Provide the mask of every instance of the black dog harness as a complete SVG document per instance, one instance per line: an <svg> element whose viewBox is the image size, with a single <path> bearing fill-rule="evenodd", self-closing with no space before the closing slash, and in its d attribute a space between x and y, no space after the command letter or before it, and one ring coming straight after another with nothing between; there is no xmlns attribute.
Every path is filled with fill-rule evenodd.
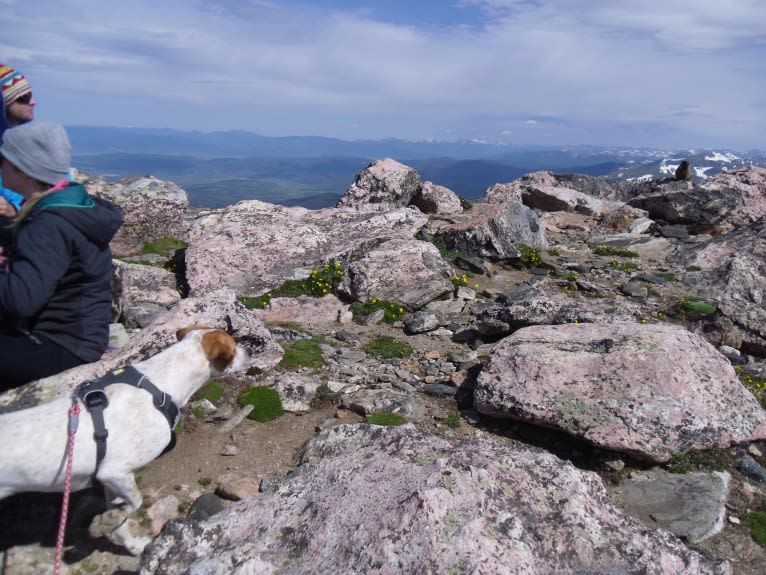
<svg viewBox="0 0 766 575"><path fill-rule="evenodd" d="M105 426L103 412L109 403L104 389L109 385L118 383L134 386L145 390L152 395L154 405L166 418L172 431L176 426L180 413L179 409L172 400L171 396L157 388L148 378L133 367L130 366L116 369L97 379L84 382L75 392L91 414L94 426L94 436L97 447L97 456L96 469L97 471L106 453L106 442L108 431Z"/></svg>

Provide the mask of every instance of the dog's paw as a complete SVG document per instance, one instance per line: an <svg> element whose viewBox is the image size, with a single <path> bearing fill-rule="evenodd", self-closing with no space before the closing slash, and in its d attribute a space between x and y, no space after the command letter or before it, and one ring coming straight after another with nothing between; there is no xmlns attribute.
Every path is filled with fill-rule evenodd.
<svg viewBox="0 0 766 575"><path fill-rule="evenodd" d="M131 516L107 536L112 543L123 546L129 553L136 556L141 554L146 546L152 541L151 537L146 536L146 530L141 528L138 521Z"/></svg>
<svg viewBox="0 0 766 575"><path fill-rule="evenodd" d="M90 536L96 538L104 536L107 537L127 520L127 514L123 511L119 509L112 509L94 517L90 525L89 530Z"/></svg>
<svg viewBox="0 0 766 575"><path fill-rule="evenodd" d="M90 536L95 538L104 537L116 545L124 547L128 552L138 556L151 541L151 537L147 536L147 529L141 526L137 518L127 515L123 510L112 509L94 518L89 529Z"/></svg>

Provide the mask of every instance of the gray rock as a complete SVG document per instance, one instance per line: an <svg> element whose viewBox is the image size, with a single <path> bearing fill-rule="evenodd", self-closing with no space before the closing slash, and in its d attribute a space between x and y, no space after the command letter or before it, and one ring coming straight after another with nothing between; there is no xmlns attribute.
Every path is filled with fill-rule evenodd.
<svg viewBox="0 0 766 575"><path fill-rule="evenodd" d="M499 343L478 378L474 400L477 411L496 417L515 419L556 428L608 449L632 454L643 459L666 462L674 452L724 447L766 438L766 412L741 383L729 361L703 339L678 326L667 324L640 324L615 322L610 324L568 324L556 326L534 326L520 329Z"/></svg>
<svg viewBox="0 0 766 575"><path fill-rule="evenodd" d="M294 297L272 297L265 308L254 310L254 314L263 321L272 324L286 323L296 324L309 331L318 323L333 323L348 307L334 295L329 294L321 298L317 298L306 296ZM288 328L281 328L277 325L271 332L287 331ZM308 337L304 331L299 337Z"/></svg>
<svg viewBox="0 0 766 575"><path fill-rule="evenodd" d="M188 519L195 522L200 522L209 518L222 511L225 507L222 499L213 493L205 493L196 499L191 505L187 514Z"/></svg>
<svg viewBox="0 0 766 575"><path fill-rule="evenodd" d="M381 412L389 412L398 414L411 421L417 422L423 419L425 412L423 402L418 396L414 396L390 389L364 389L344 396L341 406L360 415L365 416Z"/></svg>
<svg viewBox="0 0 766 575"><path fill-rule="evenodd" d="M292 372L288 372L278 376L272 387L278 392L284 409L287 411L295 413L304 413L311 410L311 402L315 395L317 390L323 383L317 376Z"/></svg>
<svg viewBox="0 0 766 575"><path fill-rule="evenodd" d="M409 320L405 322L405 329L406 333L411 334L425 333L434 330L440 326L440 319L438 315L434 313L426 311L421 311L414 314L414 316Z"/></svg>
<svg viewBox="0 0 766 575"><path fill-rule="evenodd" d="M756 222L678 253L671 261L689 267L695 267L701 271L686 274L683 279L689 288L715 302L718 314L730 322L726 328L718 329L713 324L719 317L704 319L699 326L700 331L709 333L708 339L716 345L726 344L741 351L762 357L766 356L766 217Z"/></svg>
<svg viewBox="0 0 766 575"><path fill-rule="evenodd" d="M727 562L715 562L685 547L678 538L663 530L650 530L610 504L600 478L538 450L514 447L510 442L486 436L459 445L419 432L409 425L387 430L369 443L354 449L332 449L333 456L304 465L269 491L232 506L201 523L172 521L144 552L141 561L141 574L168 575L186 573L265 573L280 574L317 573L393 573L507 572L509 566L535 566L542 573L655 573L695 575L731 573ZM369 436L369 428L361 431L365 441Z"/></svg>
<svg viewBox="0 0 766 575"><path fill-rule="evenodd" d="M423 185L419 175L415 170L392 159L375 160L363 170L357 174L355 180L336 205L337 208L351 208L363 210L373 209L388 210L409 205L420 191Z"/></svg>
<svg viewBox="0 0 766 575"><path fill-rule="evenodd" d="M736 463L736 467L744 474L752 479L761 483L766 483L766 470L751 456L746 454L739 459Z"/></svg>
<svg viewBox="0 0 766 575"><path fill-rule="evenodd" d="M690 543L702 541L720 532L723 528L726 511L725 505L729 492L730 475L724 472L676 474L655 469L634 476L623 481L616 491L624 509L651 527L660 527L668 530Z"/></svg>
<svg viewBox="0 0 766 575"><path fill-rule="evenodd" d="M766 204L760 191L766 186L766 168L751 166L746 168L716 175L707 180L703 185L692 187L684 182L660 185L628 201L629 205L646 210L651 218L673 224L681 224L693 234L710 233L714 235L721 235L751 224L766 215Z"/></svg>
<svg viewBox="0 0 766 575"><path fill-rule="evenodd" d="M191 293L199 296L225 285L245 295L259 295L280 286L288 279L295 279L295 269L306 268L303 277L307 277L311 269L331 260L345 262L347 255L366 251L385 240L396 238L412 238L428 218L415 208L401 208L384 212L371 209L365 212L354 209L331 208L313 211L298 207L289 208L256 201L245 201L224 209L205 213L196 218L189 233L190 246L186 251L186 274Z"/></svg>
<svg viewBox="0 0 766 575"><path fill-rule="evenodd" d="M142 247L148 243L168 237L180 240L186 240L188 236L189 224L186 214L189 207L188 197L185 191L171 182L159 180L151 176L138 176L128 178L109 184L102 178L89 179L85 184L89 192L106 198L114 202L124 211L124 222L110 245L116 257L133 255L141 252Z"/></svg>
<svg viewBox="0 0 766 575"><path fill-rule="evenodd" d="M177 288L176 278L174 274L160 267L122 262L115 259L115 268L112 286L113 298L113 311L114 317L122 320L128 328L143 328L148 326L154 318L166 311L179 302L181 297Z"/></svg>
<svg viewBox="0 0 766 575"><path fill-rule="evenodd" d="M470 256L486 258L492 260L506 260L517 261L521 258L520 243L543 251L548 247L544 229L536 212L519 202L475 202L473 209L464 213L462 217L455 217L455 222L439 229L436 235L444 240L449 248L456 251L465 250Z"/></svg>
<svg viewBox="0 0 766 575"><path fill-rule="evenodd" d="M648 295L648 288L640 282L636 281L629 281L621 287L622 293L628 296L632 297L643 298Z"/></svg>
<svg viewBox="0 0 766 575"><path fill-rule="evenodd" d="M423 183L421 188L415 195L411 203L425 213L430 214L448 214L459 213L463 211L460 199L453 191L443 186L437 185L429 181Z"/></svg>
<svg viewBox="0 0 766 575"><path fill-rule="evenodd" d="M457 393L457 388L453 386L449 385L436 383L428 384L423 386L423 392L429 395L443 397L454 397Z"/></svg>
<svg viewBox="0 0 766 575"><path fill-rule="evenodd" d="M407 309L415 310L451 292L453 288L451 280L452 271L447 261L442 258L437 248L429 242L403 238L384 241L378 245L369 248L366 253L350 262L339 288L340 292L355 301L366 301L372 297L398 304Z"/></svg>

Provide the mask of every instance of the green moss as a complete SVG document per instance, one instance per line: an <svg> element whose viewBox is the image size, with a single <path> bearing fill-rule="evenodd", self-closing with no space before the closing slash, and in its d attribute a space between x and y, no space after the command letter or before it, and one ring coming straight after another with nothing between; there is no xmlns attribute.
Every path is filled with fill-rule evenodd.
<svg viewBox="0 0 766 575"><path fill-rule="evenodd" d="M336 294L345 272L341 263L332 259L318 268L313 269L308 278L297 280L287 280L279 287L262 295L253 297L247 296L241 296L236 298L249 309L264 309L273 297L292 297L307 296L319 298L329 294Z"/></svg>
<svg viewBox="0 0 766 575"><path fill-rule="evenodd" d="M367 421L369 424L385 426L398 426L407 423L407 419L400 415L390 412L377 412L379 413L372 414L367 417Z"/></svg>
<svg viewBox="0 0 766 575"><path fill-rule="evenodd" d="M155 266L157 262L150 261L150 260L137 259L113 258L130 264L148 266L152 267Z"/></svg>
<svg viewBox="0 0 766 575"><path fill-rule="evenodd" d="M762 547L766 547L766 512L762 511L755 511L744 517L744 524L749 528L751 536L756 543Z"/></svg>
<svg viewBox="0 0 766 575"><path fill-rule="evenodd" d="M91 557L87 557L78 563L80 568L72 572L72 575L79 575L94 574L99 572L100 568L98 564L93 561Z"/></svg>
<svg viewBox="0 0 766 575"><path fill-rule="evenodd" d="M675 304L671 308L667 313L669 316L688 321L694 321L711 314L715 313L717 310L716 306L706 302L698 297L694 296L687 296L682 298Z"/></svg>
<svg viewBox="0 0 766 575"><path fill-rule="evenodd" d="M192 400L201 400L205 399L213 403L218 402L223 396L225 391L223 385L219 382L215 380L211 380L194 394Z"/></svg>
<svg viewBox="0 0 766 575"><path fill-rule="evenodd" d="M188 243L171 237L164 237L143 245L141 249L142 253L149 254L156 254L164 256L169 256L179 249L184 249L188 247Z"/></svg>
<svg viewBox="0 0 766 575"><path fill-rule="evenodd" d="M318 369L324 365L324 361L320 347L322 340L315 338L309 339L300 339L284 346L284 354L278 365L285 369L291 370L303 367Z"/></svg>
<svg viewBox="0 0 766 575"><path fill-rule="evenodd" d="M384 323L393 323L401 318L405 311L404 307L397 303L372 297L365 302L353 302L350 306L353 316L356 318L367 316L378 310L382 310L384 314L383 319Z"/></svg>
<svg viewBox="0 0 766 575"><path fill-rule="evenodd" d="M743 370L741 366L736 366L735 371L743 384L754 396L759 402L764 409L766 409L766 378L761 378L750 374Z"/></svg>
<svg viewBox="0 0 766 575"><path fill-rule="evenodd" d="M611 260L608 265L614 269L620 270L626 273L630 273L635 270L639 266L635 262L625 261Z"/></svg>
<svg viewBox="0 0 766 575"><path fill-rule="evenodd" d="M338 405L341 401L341 394L337 392L333 392L327 385L320 385L317 389L310 403L312 408L319 408L330 405Z"/></svg>
<svg viewBox="0 0 766 575"><path fill-rule="evenodd" d="M539 251L537 249L522 243L516 245L519 252L519 264L525 268L537 267L542 262Z"/></svg>
<svg viewBox="0 0 766 575"><path fill-rule="evenodd" d="M459 414L455 412L450 412L445 419L445 423L449 428L453 429L457 429L461 424L461 420Z"/></svg>
<svg viewBox="0 0 766 575"><path fill-rule="evenodd" d="M367 354L385 359L402 358L408 357L412 354L413 350L411 346L392 337L383 335L372 340L362 347Z"/></svg>
<svg viewBox="0 0 766 575"><path fill-rule="evenodd" d="M695 298L683 298L680 303L684 312L691 315L701 315L699 316L709 315L716 312L716 306Z"/></svg>
<svg viewBox="0 0 766 575"><path fill-rule="evenodd" d="M592 249L596 255L626 257L635 258L640 257L638 253L625 248L621 248L610 246L603 245L599 245Z"/></svg>
<svg viewBox="0 0 766 575"><path fill-rule="evenodd" d="M264 309L268 304L271 298L271 293L268 293L261 296L254 297L246 296L238 296L237 300L241 303L248 309Z"/></svg>
<svg viewBox="0 0 766 575"><path fill-rule="evenodd" d="M450 251L446 243L446 240L442 237L438 236L428 237L420 236L417 238L426 241L430 241L437 249L442 257L449 257Z"/></svg>
<svg viewBox="0 0 766 575"><path fill-rule="evenodd" d="M237 399L237 404L242 407L249 405L253 405L253 409L247 418L260 422L267 422L275 419L283 415L284 411L280 396L276 390L266 386L256 386L247 388L241 392Z"/></svg>
<svg viewBox="0 0 766 575"><path fill-rule="evenodd" d="M300 324L296 322L284 321L276 322L272 324L273 326L302 333L307 333L306 329Z"/></svg>
<svg viewBox="0 0 766 575"><path fill-rule="evenodd" d="M667 465L668 472L682 474L700 470L711 471L722 471L726 469L730 466L730 457L725 450L718 448L714 448L709 450L680 452L672 455L670 460Z"/></svg>
<svg viewBox="0 0 766 575"><path fill-rule="evenodd" d="M464 250L456 250L449 248L444 237L440 236L432 236L426 233L421 230L421 231L416 234L416 238L422 241L426 241L432 243L437 249L442 257L449 260L453 260L459 257L466 257L468 253Z"/></svg>

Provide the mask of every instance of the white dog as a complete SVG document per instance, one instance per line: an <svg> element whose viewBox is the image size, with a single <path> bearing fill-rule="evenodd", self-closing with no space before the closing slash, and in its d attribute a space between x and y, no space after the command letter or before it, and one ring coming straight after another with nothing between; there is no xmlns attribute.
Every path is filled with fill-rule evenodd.
<svg viewBox="0 0 766 575"><path fill-rule="evenodd" d="M153 396L144 389L129 385L114 384L104 388L109 404L102 412L107 433L105 456L97 469L97 447L95 439L93 418L82 403L75 439L71 478L71 490L76 491L91 486L95 478L104 486L108 507L123 506L110 520L114 528L110 538L123 545L134 554L140 553L149 540L133 538L124 519L141 506L142 497L132 472L157 458L170 442L172 430L167 418L153 403ZM63 492L65 483L68 435L68 412L73 401L69 396L30 408L0 415L0 499L21 492ZM243 369L249 356L232 337L222 330L206 328L187 328L176 333L179 341L153 357L131 365L160 390L169 395L179 410L199 388L213 376Z"/></svg>

